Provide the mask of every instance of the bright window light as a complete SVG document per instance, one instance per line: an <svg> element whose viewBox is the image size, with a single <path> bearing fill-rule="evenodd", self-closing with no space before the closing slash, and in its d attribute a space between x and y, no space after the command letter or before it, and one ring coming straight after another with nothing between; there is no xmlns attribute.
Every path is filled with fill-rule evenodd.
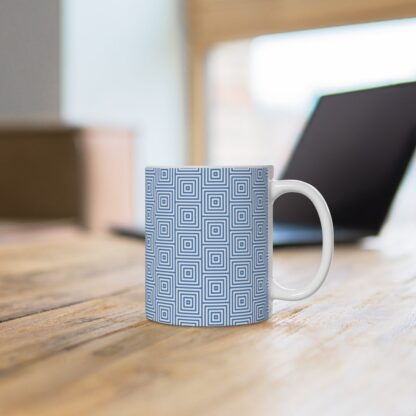
<svg viewBox="0 0 416 416"><path fill-rule="evenodd" d="M272 107L299 107L309 105L318 96L336 91L361 88L416 79L416 59L415 55L416 33L416 19L405 20L334 28L259 37L252 41L250 51L250 88L256 104Z"/></svg>

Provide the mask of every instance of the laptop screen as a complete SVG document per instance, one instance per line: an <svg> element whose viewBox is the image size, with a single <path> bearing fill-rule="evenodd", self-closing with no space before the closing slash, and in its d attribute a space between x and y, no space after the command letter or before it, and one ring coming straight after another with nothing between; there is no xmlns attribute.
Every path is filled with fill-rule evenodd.
<svg viewBox="0 0 416 416"><path fill-rule="evenodd" d="M313 185L322 193L328 204L336 226L369 230L377 232L382 225L399 184L414 150L416 141L416 82L331 95L321 97L290 159L281 179L296 179L305 181ZM314 225L320 222L311 204L302 196L291 194L282 197L274 207L274 221L280 223Z"/></svg>

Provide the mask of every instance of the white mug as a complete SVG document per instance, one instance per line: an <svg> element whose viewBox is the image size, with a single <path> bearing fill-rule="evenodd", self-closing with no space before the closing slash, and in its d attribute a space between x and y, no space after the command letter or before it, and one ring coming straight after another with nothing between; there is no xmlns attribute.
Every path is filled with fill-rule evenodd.
<svg viewBox="0 0 416 416"><path fill-rule="evenodd" d="M303 182L291 180L278 181L273 179L273 168L269 166L249 166L245 167L146 167L146 314L149 320L173 325L196 326L227 326L254 323L270 318L272 299L299 300L312 295L323 284L329 269L333 252L333 227L328 207L320 193L312 186ZM280 196L290 191L305 195L314 204L321 222L323 238L322 256L318 272L305 287L298 289L285 288L272 277L272 209L274 201Z"/></svg>

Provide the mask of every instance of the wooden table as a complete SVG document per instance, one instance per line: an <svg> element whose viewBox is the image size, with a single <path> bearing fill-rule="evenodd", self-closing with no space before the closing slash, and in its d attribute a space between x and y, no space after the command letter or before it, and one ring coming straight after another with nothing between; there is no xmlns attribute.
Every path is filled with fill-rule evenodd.
<svg viewBox="0 0 416 416"><path fill-rule="evenodd" d="M284 415L416 415L416 240L398 233L395 238L367 243L364 247L338 247L328 281L315 296L300 302L276 302L276 312L270 321L251 326L230 328L178 328L151 323L145 319L143 277L144 250L142 242L106 236L73 235L58 239L0 246L0 415ZM304 279L317 265L319 249L282 249L273 260L277 268L288 281Z"/></svg>

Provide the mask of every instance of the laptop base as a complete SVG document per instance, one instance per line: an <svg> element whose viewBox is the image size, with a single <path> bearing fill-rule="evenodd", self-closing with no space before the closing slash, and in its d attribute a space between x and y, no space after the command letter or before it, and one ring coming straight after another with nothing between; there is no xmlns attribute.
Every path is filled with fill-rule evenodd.
<svg viewBox="0 0 416 416"><path fill-rule="evenodd" d="M301 225L279 224L274 224L273 231L273 246L277 247L290 246L321 245L322 243L322 232L320 227ZM350 229L338 227L334 227L334 243L339 244L356 243L362 238L372 235L375 233L366 230Z"/></svg>

